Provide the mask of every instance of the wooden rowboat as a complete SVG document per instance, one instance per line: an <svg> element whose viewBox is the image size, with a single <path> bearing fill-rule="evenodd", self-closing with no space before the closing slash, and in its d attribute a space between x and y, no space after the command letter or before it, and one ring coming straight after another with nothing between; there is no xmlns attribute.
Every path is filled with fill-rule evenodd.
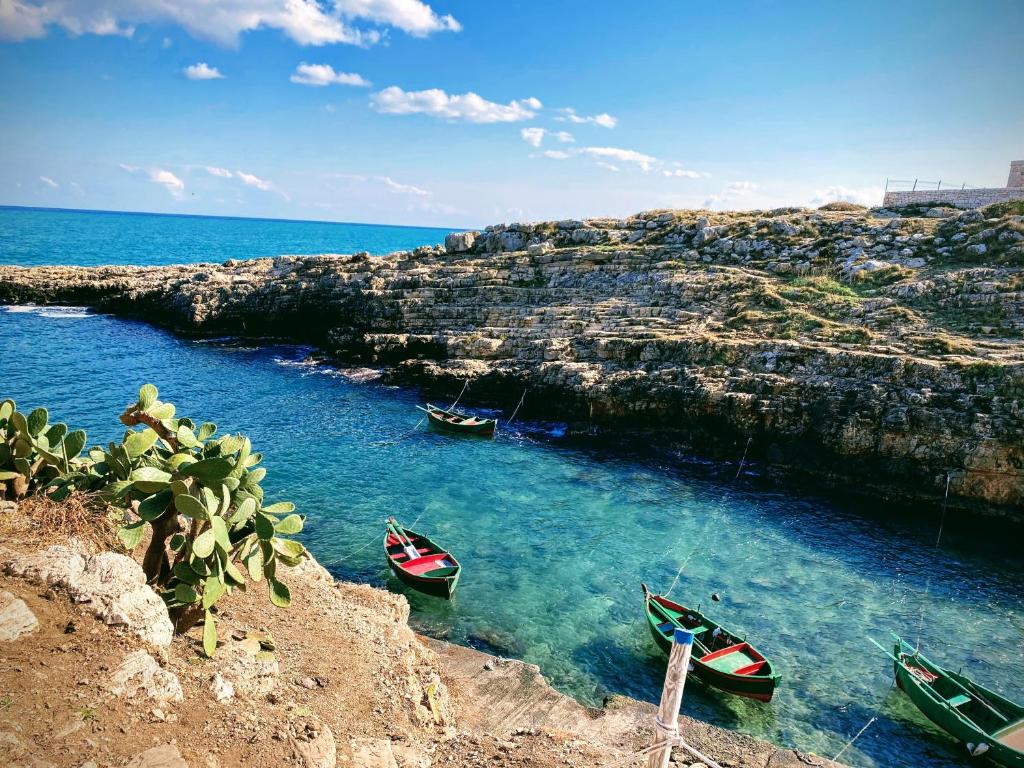
<svg viewBox="0 0 1024 768"><path fill-rule="evenodd" d="M930 661L911 645L896 636L893 658L897 683L925 716L953 737L966 744L972 757L982 755L1008 768L1024 768L1024 708L962 675L940 667Z"/></svg>
<svg viewBox="0 0 1024 768"><path fill-rule="evenodd" d="M494 434L497 424L496 419L483 419L450 409L444 409L428 403L426 407L416 406L421 410L426 411L430 425L441 430L456 433L490 436Z"/></svg>
<svg viewBox="0 0 1024 768"><path fill-rule="evenodd" d="M645 610L650 630L658 647L666 653L671 651L673 634L677 627L694 633L691 662L693 674L707 684L729 693L766 702L770 701L781 677L775 673L771 662L746 641L697 611L650 592L646 585L642 584L645 600Z"/></svg>
<svg viewBox="0 0 1024 768"><path fill-rule="evenodd" d="M390 568L401 581L415 589L426 594L450 599L457 586L462 568L455 557L425 536L404 528L392 517L388 520L384 543L384 550Z"/></svg>

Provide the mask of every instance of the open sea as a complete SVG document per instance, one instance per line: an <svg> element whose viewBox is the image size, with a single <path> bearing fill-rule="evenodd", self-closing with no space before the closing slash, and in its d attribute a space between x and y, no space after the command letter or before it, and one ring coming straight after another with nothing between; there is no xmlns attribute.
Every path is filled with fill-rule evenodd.
<svg viewBox="0 0 1024 768"><path fill-rule="evenodd" d="M736 468L661 449L625 449L569 435L558 424L504 423L495 439L460 439L425 430L414 391L380 385L368 369L348 370L308 362L309 347L259 346L236 340L186 340L141 323L70 308L0 308L0 398L12 397L25 409L44 404L55 418L89 431L90 444L120 437L117 416L144 382L154 382L182 414L247 434L266 458L268 499L293 501L308 517L304 543L338 577L404 591L412 605L412 623L421 632L538 664L554 685L591 705L616 692L656 702L665 665L644 624L640 581L662 592L680 575L671 595L746 635L775 662L784 679L770 705L738 699L688 680L683 712L723 726L832 757L874 716L879 717L841 757L852 766L962 766L966 753L923 718L892 683L891 665L866 637L889 644L889 632L901 632L934 659L1018 700L1024 700L1024 575L1020 533L948 519L938 547L939 513L894 514L883 505L767 488L753 466L733 482ZM0 209L0 264L159 264L293 253L387 251L442 241L445 230L274 221ZM458 592L451 603L408 592L388 572L380 548L384 519L391 514L449 547L465 566Z"/></svg>

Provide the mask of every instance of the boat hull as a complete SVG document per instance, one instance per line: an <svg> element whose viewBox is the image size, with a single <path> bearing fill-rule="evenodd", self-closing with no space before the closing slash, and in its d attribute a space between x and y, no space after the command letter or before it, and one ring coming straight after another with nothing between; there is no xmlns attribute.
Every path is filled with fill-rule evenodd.
<svg viewBox="0 0 1024 768"><path fill-rule="evenodd" d="M464 423L469 417L464 414L450 413L459 417L462 421L454 422L445 417L449 413L428 405L427 413L430 426L444 432L456 434L484 436L493 436L496 430L497 423L495 419L481 419L475 420L471 423Z"/></svg>
<svg viewBox="0 0 1024 768"><path fill-rule="evenodd" d="M902 661L894 661L894 670L897 683L922 714L948 734L964 744L985 744L988 748L983 755L988 759L1007 768L1024 768L1024 750L1015 749L1001 742L996 732L991 733L981 728L962 712L947 698L933 687L934 682L927 682L908 668L908 664L933 674L938 678L946 678L981 693L1006 719L1004 728L1013 729L1015 725L1017 733L1024 732L1024 709L1005 698L963 677L935 665L918 655L907 654L914 649L897 639L893 655ZM1024 740L1017 737L1018 742L1024 744Z"/></svg>
<svg viewBox="0 0 1024 768"><path fill-rule="evenodd" d="M695 641L694 653L691 657L692 673L704 683L731 694L768 703L772 698L780 678L773 673L770 662L751 648L756 657L765 662L768 674L752 675L735 674L729 671L715 668L712 662L703 662L697 654L705 655L708 649L700 643ZM671 634L667 635L658 628L664 625L659 617L655 615L651 608L651 603L656 597L648 594L646 609L649 630L657 646L666 654L671 652L672 643ZM708 630L712 630L719 626L701 617ZM691 611L694 615L701 616L697 612ZM684 606L677 606L686 610Z"/></svg>
<svg viewBox="0 0 1024 768"><path fill-rule="evenodd" d="M409 536L421 557L417 560L408 561L401 544L390 531L385 533L383 545L385 555L389 568L400 581L421 593L446 599L451 599L458 584L461 573L461 566L453 556L430 539L413 531L403 529L405 534ZM415 567L422 563L423 567Z"/></svg>

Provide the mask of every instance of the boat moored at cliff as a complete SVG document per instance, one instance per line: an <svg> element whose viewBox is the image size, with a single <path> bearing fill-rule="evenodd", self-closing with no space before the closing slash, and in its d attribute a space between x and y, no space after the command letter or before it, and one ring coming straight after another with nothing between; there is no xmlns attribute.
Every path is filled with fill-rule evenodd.
<svg viewBox="0 0 1024 768"><path fill-rule="evenodd" d="M427 537L402 527L392 516L387 522L384 540L384 550L389 567L403 583L426 594L450 599L456 589L461 572L461 566L454 556Z"/></svg>
<svg viewBox="0 0 1024 768"><path fill-rule="evenodd" d="M898 685L925 716L949 734L966 745L971 756L983 756L1008 768L1024 768L1024 706L1019 705L960 674L943 668L930 661L917 649L896 636L893 653L894 669Z"/></svg>
<svg viewBox="0 0 1024 768"><path fill-rule="evenodd" d="M494 434L497 424L496 419L481 418L451 409L444 409L428 403L426 407L416 406L426 412L429 423L432 427L448 432L473 435L490 436Z"/></svg>
<svg viewBox="0 0 1024 768"><path fill-rule="evenodd" d="M695 610L650 592L646 585L642 584L645 600L645 611L650 631L658 647L667 654L671 651L673 634L676 629L683 629L694 634L692 658L693 674L709 685L729 693L765 702L770 701L781 678L774 670L772 663L748 642Z"/></svg>

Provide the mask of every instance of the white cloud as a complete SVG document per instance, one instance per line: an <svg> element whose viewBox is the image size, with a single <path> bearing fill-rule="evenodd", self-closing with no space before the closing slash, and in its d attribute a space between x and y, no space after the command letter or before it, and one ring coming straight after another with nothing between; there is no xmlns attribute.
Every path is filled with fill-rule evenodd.
<svg viewBox="0 0 1024 768"><path fill-rule="evenodd" d="M205 169L210 175L222 178L232 178L234 174L229 170L224 168L211 166L205 166Z"/></svg>
<svg viewBox="0 0 1024 768"><path fill-rule="evenodd" d="M615 172L619 172L620 168L613 164L602 161L597 161L597 165L610 171Z"/></svg>
<svg viewBox="0 0 1024 768"><path fill-rule="evenodd" d="M704 201L704 208L714 208L723 205L732 204L739 199L748 196L759 189L758 185L753 182L744 180L729 183L722 192L711 196Z"/></svg>
<svg viewBox="0 0 1024 768"><path fill-rule="evenodd" d="M437 31L449 31L458 32L462 30L461 24L450 15L440 16L432 10L430 6L418 0L335 0L335 7L342 16L354 19L364 19L386 25L393 26L417 37L423 37Z"/></svg>
<svg viewBox="0 0 1024 768"><path fill-rule="evenodd" d="M877 186L858 188L850 188L840 185L835 185L816 192L810 201L813 206L819 206L830 202L843 201L869 206L875 206L880 205L884 196L884 188Z"/></svg>
<svg viewBox="0 0 1024 768"><path fill-rule="evenodd" d="M567 159L571 156L569 153L561 150L545 150L542 154L546 157L551 159L562 160Z"/></svg>
<svg viewBox="0 0 1024 768"><path fill-rule="evenodd" d="M378 178L389 190L399 194L405 194L417 196L427 196L430 194L428 191L412 185L402 184L394 181L389 177L383 176Z"/></svg>
<svg viewBox="0 0 1024 768"><path fill-rule="evenodd" d="M236 46L242 33L263 28L278 29L300 45L350 44L366 46L380 41L382 34L378 29L357 29L351 23L364 22L386 28L394 27L419 38L440 31L460 31L462 26L451 15L438 15L423 0L334 0L330 7L318 0L181 0L155 2L151 0L0 0L0 39L17 40L44 37L52 25L60 26L72 35L94 34L131 36L138 24L179 25L192 35L226 45Z"/></svg>
<svg viewBox="0 0 1024 768"><path fill-rule="evenodd" d="M613 160L618 162L635 164L645 172L650 171L653 165L657 162L657 158L632 150L610 147L586 147L579 150L579 153L607 161Z"/></svg>
<svg viewBox="0 0 1024 768"><path fill-rule="evenodd" d="M569 121L575 124L592 124L611 129L617 126L618 119L607 113L603 113L587 116L579 115L573 108L564 108L559 111L563 114L555 119L561 122Z"/></svg>
<svg viewBox="0 0 1024 768"><path fill-rule="evenodd" d="M121 163L120 167L127 172L134 174L139 173L145 173L150 181L162 185L174 198L181 198L184 192L185 186L181 179L171 172L160 168L142 168L137 166Z"/></svg>
<svg viewBox="0 0 1024 768"><path fill-rule="evenodd" d="M661 174L666 177L687 178L693 179L705 177L709 174L687 169L679 168L674 168L672 169L662 169Z"/></svg>
<svg viewBox="0 0 1024 768"><path fill-rule="evenodd" d="M215 67L211 67L205 62L199 62L185 68L183 71L186 77L191 80L202 80L223 79L224 75Z"/></svg>
<svg viewBox="0 0 1024 768"><path fill-rule="evenodd" d="M55 189L59 188L60 185L52 179L46 176L41 175L38 179L48 186Z"/></svg>
<svg viewBox="0 0 1024 768"><path fill-rule="evenodd" d="M564 143L573 142L574 138L569 132L563 131L552 132L540 127L528 127L520 130L520 134L523 140L535 148L539 148L541 145L545 136L549 136L560 142Z"/></svg>
<svg viewBox="0 0 1024 768"><path fill-rule="evenodd" d="M272 191L276 189L272 182L262 179L254 175L236 169L235 174L245 185L253 187L262 191Z"/></svg>
<svg viewBox="0 0 1024 768"><path fill-rule="evenodd" d="M520 134L522 139L533 147L539 148L546 133L546 129L538 127L529 127L520 129Z"/></svg>
<svg viewBox="0 0 1024 768"><path fill-rule="evenodd" d="M480 123L514 122L533 118L542 106L541 102L535 98L512 101L505 105L489 101L472 92L450 95L440 89L407 92L396 86L391 86L371 96L371 103L378 112L398 115L423 114L442 119Z"/></svg>
<svg viewBox="0 0 1024 768"><path fill-rule="evenodd" d="M333 173L328 177L360 185L365 185L397 194L425 197L432 195L429 191L416 186L397 182L388 176L368 176L359 174Z"/></svg>
<svg viewBox="0 0 1024 768"><path fill-rule="evenodd" d="M334 84L361 87L368 87L372 84L357 73L336 72L331 65L319 64L308 64L303 62L296 69L295 73L291 75L290 81L299 84L317 87L322 87Z"/></svg>

